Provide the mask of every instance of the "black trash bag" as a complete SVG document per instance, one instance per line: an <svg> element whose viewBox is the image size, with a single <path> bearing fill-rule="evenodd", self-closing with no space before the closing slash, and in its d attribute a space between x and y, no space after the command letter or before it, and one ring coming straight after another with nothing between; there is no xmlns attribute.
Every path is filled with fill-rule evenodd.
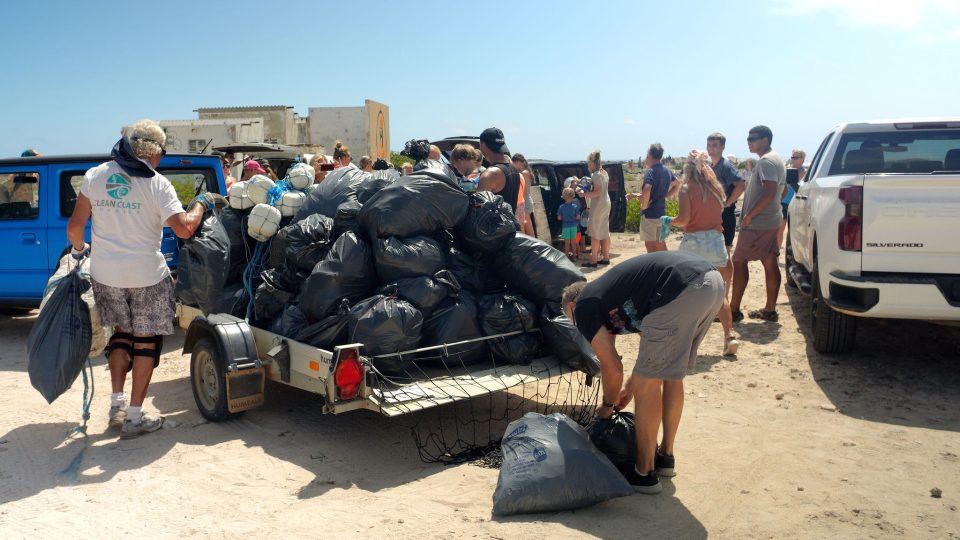
<svg viewBox="0 0 960 540"><path fill-rule="evenodd" d="M445 299L449 297L457 297L460 292L460 286L453 274L447 270L442 270L431 276L422 276L400 279L382 286L377 292L378 294L396 296L409 302L420 311L425 319L430 316L436 307Z"/></svg>
<svg viewBox="0 0 960 540"><path fill-rule="evenodd" d="M509 424L501 443L503 459L493 499L493 514L498 516L540 512L554 512L579 508L614 498L634 494L633 488L611 462L593 446L583 428L563 414L557 413L546 416L530 411L521 418Z"/></svg>
<svg viewBox="0 0 960 540"><path fill-rule="evenodd" d="M390 169L385 170L378 170L373 172L371 177L364 180L357 189L357 193L356 197L360 204L366 204L369 199L376 193L385 187L391 184L400 178L399 174L396 170Z"/></svg>
<svg viewBox="0 0 960 540"><path fill-rule="evenodd" d="M476 300L469 292L462 290L457 298L447 298L441 302L424 322L420 348L475 339L483 337L477 318ZM481 341L447 348L448 358L443 358L443 350L428 351L421 354L421 358L434 363L442 363L449 367L458 367L462 365L470 365L489 360L488 348L486 341Z"/></svg>
<svg viewBox="0 0 960 540"><path fill-rule="evenodd" d="M585 281L585 277L578 267L562 252L537 239L517 233L495 257L493 267L497 274L512 290L533 301L540 307L548 305L555 309L559 309L563 288L576 281Z"/></svg>
<svg viewBox="0 0 960 540"><path fill-rule="evenodd" d="M337 345L346 343L349 319L348 314L351 306L348 301L344 300L338 305L336 313L323 318L315 323L304 326L294 337L294 339L318 348L330 351Z"/></svg>
<svg viewBox="0 0 960 540"><path fill-rule="evenodd" d="M484 336L488 336L518 331L523 331L528 333L488 341L489 347L496 360L519 365L529 365L538 353L540 344L539 333L536 332L537 322L536 309L532 302L513 294L496 294L481 297L479 302L478 317Z"/></svg>
<svg viewBox="0 0 960 540"><path fill-rule="evenodd" d="M402 178L374 194L363 207L359 214L359 223L370 239L394 236L403 238L420 235L431 235L438 231L454 227L465 216L469 199L463 191L440 180L421 174L414 174Z"/></svg>
<svg viewBox="0 0 960 540"><path fill-rule="evenodd" d="M307 319L297 305L292 304L288 304L283 310L280 315L276 317L271 326L270 331L276 334L290 338L295 340L297 335L307 327L308 323Z"/></svg>
<svg viewBox="0 0 960 540"><path fill-rule="evenodd" d="M50 404L70 387L82 370L90 351L93 334L89 308L80 296L91 287L90 279L73 270L60 280L44 305L31 329L27 339L28 371L31 384Z"/></svg>
<svg viewBox="0 0 960 540"><path fill-rule="evenodd" d="M314 268L302 287L299 303L301 310L310 318L318 320L335 313L342 300L346 299L353 303L369 297L378 283L371 249L369 244L355 233L349 231L337 239L327 256Z"/></svg>
<svg viewBox="0 0 960 540"><path fill-rule="evenodd" d="M216 215L211 214L204 221L193 237L185 240L180 250L175 291L178 298L185 304L197 306L205 315L216 310L228 278L230 241L226 231Z"/></svg>
<svg viewBox="0 0 960 540"><path fill-rule="evenodd" d="M245 219L248 212L235 209L231 207L226 207L220 210L219 219L229 239L229 267L226 284L241 282L243 272L248 262L248 254L252 254L256 243L246 232L246 226Z"/></svg>
<svg viewBox="0 0 960 540"><path fill-rule="evenodd" d="M374 246L374 254L377 273L382 281L387 282L409 277L434 275L444 267L444 256L440 246L436 241L427 237L420 236L409 238L392 237L376 239Z"/></svg>
<svg viewBox="0 0 960 540"><path fill-rule="evenodd" d="M500 196L486 191L469 194L470 202L466 216L455 229L459 241L468 252L476 254L496 254L505 248L508 242L515 236L518 226L512 208Z"/></svg>
<svg viewBox="0 0 960 540"><path fill-rule="evenodd" d="M637 449L634 414L628 412L619 411L614 413L609 419L594 418L586 428L591 441L617 468L626 468L634 466L637 456Z"/></svg>
<svg viewBox="0 0 960 540"><path fill-rule="evenodd" d="M229 285L224 288L219 302L215 312L228 314L240 318L245 318L250 298L248 293L242 284L237 284Z"/></svg>
<svg viewBox="0 0 960 540"><path fill-rule="evenodd" d="M350 199L356 199L357 189L371 174L352 166L334 170L329 173L322 182L311 190L307 199L297 212L294 221L300 221L310 215L318 213L334 218L340 205Z"/></svg>
<svg viewBox="0 0 960 540"><path fill-rule="evenodd" d="M545 347L567 365L590 376L598 376L600 372L600 365L593 348L576 327L565 315L552 316L546 306L540 313L539 324Z"/></svg>
<svg viewBox="0 0 960 540"><path fill-rule="evenodd" d="M458 247L451 245L445 249L445 265L453 274L463 288L479 294L496 292L503 288L503 284L497 275L493 273L483 256L472 255Z"/></svg>
<svg viewBox="0 0 960 540"><path fill-rule="evenodd" d="M253 319L256 324L266 326L284 310L284 306L295 296L295 293L284 290L269 279L264 279L263 283L258 287L255 293Z"/></svg>
<svg viewBox="0 0 960 540"><path fill-rule="evenodd" d="M404 149L399 153L402 155L411 159L416 163L428 158L430 150L430 142L425 139L412 139L404 143Z"/></svg>
<svg viewBox="0 0 960 540"><path fill-rule="evenodd" d="M314 214L281 229L275 236L271 244L270 264L272 268L279 268L284 264L291 268L308 273L312 271L315 265L325 257L333 241L332 237L334 225L334 220L322 214Z"/></svg>
<svg viewBox="0 0 960 540"><path fill-rule="evenodd" d="M415 174L424 175L443 182L462 191L458 176L451 166L441 161L424 159L419 161L412 167Z"/></svg>
<svg viewBox="0 0 960 540"><path fill-rule="evenodd" d="M333 222L334 223L332 239L335 239L345 233L350 231L359 232L358 214L362 208L362 204L356 199L349 199L337 207L337 212Z"/></svg>
<svg viewBox="0 0 960 540"><path fill-rule="evenodd" d="M406 351L416 349L420 342L423 323L423 317L419 310L406 301L388 296L376 295L353 306L349 314L349 342L363 344L362 353L367 357ZM416 355L407 356L397 356L371 360L378 370L395 375L406 375Z"/></svg>

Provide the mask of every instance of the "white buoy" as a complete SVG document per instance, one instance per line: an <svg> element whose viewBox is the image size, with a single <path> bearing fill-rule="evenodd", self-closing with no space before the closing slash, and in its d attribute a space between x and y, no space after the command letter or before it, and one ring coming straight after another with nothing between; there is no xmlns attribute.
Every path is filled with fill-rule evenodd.
<svg viewBox="0 0 960 540"><path fill-rule="evenodd" d="M284 191L276 206L280 211L282 216L289 217L294 216L299 208L302 206L306 199L306 195L301 191Z"/></svg>
<svg viewBox="0 0 960 540"><path fill-rule="evenodd" d="M291 166L287 173L286 179L292 188L299 190L303 190L314 183L315 171L313 167L304 163L298 163Z"/></svg>
<svg viewBox="0 0 960 540"><path fill-rule="evenodd" d="M254 205L253 201L249 198L247 191L247 182L235 182L230 188L228 193L229 203L232 208L239 210L245 210L253 207Z"/></svg>
<svg viewBox="0 0 960 540"><path fill-rule="evenodd" d="M275 187L275 183L268 177L264 175L256 175L247 182L247 193L250 199L256 204L264 204L268 202L268 192Z"/></svg>
<svg viewBox="0 0 960 540"><path fill-rule="evenodd" d="M256 204L248 217L248 235L260 242L265 242L271 238L278 231L281 219L281 214L280 210L267 204Z"/></svg>

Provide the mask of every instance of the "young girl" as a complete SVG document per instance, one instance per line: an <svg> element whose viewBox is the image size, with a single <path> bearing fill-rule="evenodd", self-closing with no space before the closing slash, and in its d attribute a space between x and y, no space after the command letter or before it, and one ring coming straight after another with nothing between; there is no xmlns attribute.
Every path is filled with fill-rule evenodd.
<svg viewBox="0 0 960 540"><path fill-rule="evenodd" d="M575 191L571 188L565 188L562 193L562 198L564 201L557 210L557 220L562 222L562 237L564 241L565 252L569 258L574 259L578 256L578 251L575 246L578 229L578 222L580 215L579 206L573 202L575 197Z"/></svg>

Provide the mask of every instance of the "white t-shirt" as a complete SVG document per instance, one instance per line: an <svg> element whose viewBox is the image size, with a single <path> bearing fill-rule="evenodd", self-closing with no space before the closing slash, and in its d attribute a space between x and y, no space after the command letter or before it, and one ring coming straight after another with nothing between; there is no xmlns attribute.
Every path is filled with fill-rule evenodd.
<svg viewBox="0 0 960 540"><path fill-rule="evenodd" d="M129 176L114 160L87 170L79 192L89 199L92 206L91 278L104 285L121 288L138 288L154 285L171 275L160 249L164 224L170 216L184 211L174 188L168 179L157 172L152 178Z"/></svg>

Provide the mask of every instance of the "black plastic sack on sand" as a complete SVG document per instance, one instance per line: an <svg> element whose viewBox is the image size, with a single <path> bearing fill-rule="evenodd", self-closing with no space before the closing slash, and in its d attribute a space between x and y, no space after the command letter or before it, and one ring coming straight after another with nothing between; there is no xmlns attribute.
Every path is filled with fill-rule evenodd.
<svg viewBox="0 0 960 540"><path fill-rule="evenodd" d="M498 516L540 512L554 512L579 508L614 498L633 494L634 490L613 464L593 446L583 428L563 414L555 413L547 416L532 412L508 425L501 446L503 460L493 498L493 514Z"/></svg>
<svg viewBox="0 0 960 540"><path fill-rule="evenodd" d="M328 316L312 324L306 325L294 336L295 340L329 351L335 346L346 342L349 319L348 315L350 302L343 300L337 308L337 313Z"/></svg>
<svg viewBox="0 0 960 540"><path fill-rule="evenodd" d="M518 227L512 208L501 197L490 192L485 191L469 194L470 202L466 216L455 228L457 236L463 247L470 253L495 254L500 252L515 235Z"/></svg>
<svg viewBox="0 0 960 540"><path fill-rule="evenodd" d="M453 274L447 270L442 270L431 276L422 276L400 279L382 286L376 293L391 296L396 296L409 302L420 311L425 318L429 317L437 306L445 299L449 297L457 297L460 292L460 286Z"/></svg>
<svg viewBox="0 0 960 540"><path fill-rule="evenodd" d="M229 285L224 288L218 304L215 310L216 313L225 313L240 318L245 318L250 298L242 283Z"/></svg>
<svg viewBox="0 0 960 540"><path fill-rule="evenodd" d="M52 402L70 387L82 370L91 348L92 330L89 308L80 296L92 286L89 280L74 270L61 279L40 312L27 337L28 373L32 386L41 393L48 403Z"/></svg>
<svg viewBox="0 0 960 540"><path fill-rule="evenodd" d="M415 174L404 177L374 194L363 207L359 214L359 223L369 238L383 238L394 236L403 238L420 235L430 235L440 230L452 228L464 218L469 199L463 191L443 181L421 174Z"/></svg>
<svg viewBox="0 0 960 540"><path fill-rule="evenodd" d="M357 199L349 199L337 207L336 217L334 218L333 239L338 238L343 234L350 231L359 232L359 226L358 217L359 213L362 208L362 204Z"/></svg>
<svg viewBox="0 0 960 540"><path fill-rule="evenodd" d="M429 317L424 320L420 347L454 343L483 337L477 318L477 310L475 298L468 291L461 291L457 298L449 298L441 302ZM427 351L421 354L421 358L436 363L443 363L452 368L462 365L472 365L489 359L487 342L481 341L447 348L447 358L443 358L444 350Z"/></svg>
<svg viewBox="0 0 960 540"><path fill-rule="evenodd" d="M618 468L633 467L636 461L637 455L635 424L634 414L621 411L616 413L608 419L594 418L587 428L591 442Z"/></svg>
<svg viewBox="0 0 960 540"><path fill-rule="evenodd" d="M349 199L356 199L358 187L371 175L353 166L332 170L318 186L312 189L307 199L297 212L294 221L300 221L310 215L319 213L334 219L338 207Z"/></svg>
<svg viewBox="0 0 960 540"><path fill-rule="evenodd" d="M419 236L410 238L400 238L396 237L380 238L375 241L374 254L377 273L381 280L385 282L397 280L402 278L433 275L444 267L444 256L438 243L434 240L427 237Z"/></svg>
<svg viewBox="0 0 960 540"><path fill-rule="evenodd" d="M229 239L229 268L226 283L238 283L242 278L243 271L248 262L248 254L252 254L256 242L247 234L244 220L248 212L235 209L231 207L226 207L220 210L219 219Z"/></svg>
<svg viewBox="0 0 960 540"><path fill-rule="evenodd" d="M196 306L205 314L215 311L227 281L229 270L229 260L230 240L224 228L218 218L211 214L205 220L192 238L185 240L180 250L175 291L177 296L183 303Z"/></svg>
<svg viewBox="0 0 960 540"><path fill-rule="evenodd" d="M270 332L293 339L307 326L308 322L305 316L297 305L288 304L283 310L275 319L270 328Z"/></svg>
<svg viewBox="0 0 960 540"><path fill-rule="evenodd" d="M362 353L368 357L416 349L420 342L423 322L422 314L409 303L403 300L391 297L376 295L354 306L349 312L349 342L363 344ZM411 354L409 358L398 356L371 360L376 368L390 374L405 375L415 357Z"/></svg>
<svg viewBox="0 0 960 540"><path fill-rule="evenodd" d="M512 290L533 301L539 306L550 305L552 309L559 309L563 288L576 281L585 281L585 277L578 267L562 252L537 239L518 233L506 244L504 248L495 258L493 267L497 274Z"/></svg>
<svg viewBox="0 0 960 540"><path fill-rule="evenodd" d="M275 269L285 264L290 267L305 272L310 272L318 262L322 260L330 249L334 225L334 220L322 214L313 214L280 230L274 238L271 245L270 265Z"/></svg>
<svg viewBox="0 0 960 540"><path fill-rule="evenodd" d="M310 318L318 320L335 313L342 299L346 299L353 303L369 297L376 286L377 280L372 253L369 244L355 233L349 231L337 239L327 256L316 266L302 287L299 305L302 311Z"/></svg>
<svg viewBox="0 0 960 540"><path fill-rule="evenodd" d="M564 315L553 317L545 307L540 314L539 324L545 347L567 365L591 376L597 376L600 372L600 364L590 344L571 321Z"/></svg>
<svg viewBox="0 0 960 540"><path fill-rule="evenodd" d="M496 360L519 365L529 365L539 351L540 339L536 329L537 319L535 306L527 300L512 294L497 294L482 296L479 301L478 317L483 335L488 336L519 331L523 331L528 333L488 341L490 349Z"/></svg>

